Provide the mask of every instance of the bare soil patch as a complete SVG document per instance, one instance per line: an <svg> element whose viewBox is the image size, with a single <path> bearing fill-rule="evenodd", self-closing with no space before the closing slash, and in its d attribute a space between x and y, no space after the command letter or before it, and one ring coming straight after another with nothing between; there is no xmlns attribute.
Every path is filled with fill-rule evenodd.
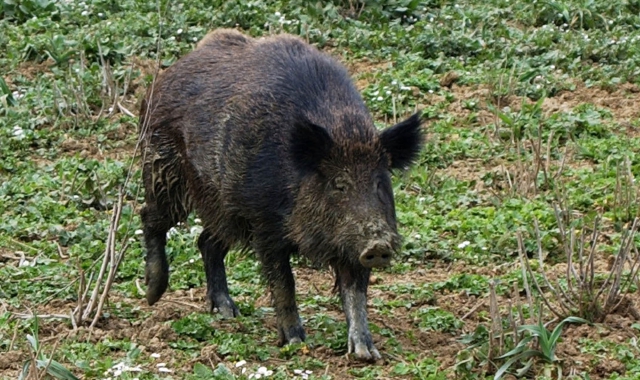
<svg viewBox="0 0 640 380"><path fill-rule="evenodd" d="M640 118L640 87L634 84L626 83L621 85L613 91L595 87L587 87L582 83L578 83L574 91L565 90L555 96L546 98L542 105L543 111L548 115L560 112L568 112L578 105L585 103L590 103L611 112L614 122L624 125ZM519 110L523 103L530 104L534 103L530 98L513 95L501 98L498 105L491 97L491 90L487 85L475 86L459 86L454 83L451 88L456 100L449 105L447 111L463 119L469 116L472 111L464 108L464 101L477 100L480 111L478 115L478 122L480 126L494 122L495 116L488 111L487 101L499 107L509 107L513 110ZM435 102L441 102L445 99L433 94L430 99ZM631 128L634 133L638 133L638 128Z"/></svg>

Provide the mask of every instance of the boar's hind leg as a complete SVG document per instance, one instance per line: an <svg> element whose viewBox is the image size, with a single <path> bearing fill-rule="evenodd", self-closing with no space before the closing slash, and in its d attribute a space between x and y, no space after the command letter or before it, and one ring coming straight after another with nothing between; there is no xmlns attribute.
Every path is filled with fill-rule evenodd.
<svg viewBox="0 0 640 380"><path fill-rule="evenodd" d="M145 189L145 205L141 211L141 215L146 251L145 281L147 285L146 299L149 305L155 304L161 297L167 289L169 276L169 268L165 250L166 240L166 235L170 228L186 218L188 214L187 203L185 195L185 183L180 174L179 161L175 160L178 155L171 150L165 154L170 158L164 159L149 160L143 167L143 174ZM153 157L150 152L147 157Z"/></svg>
<svg viewBox="0 0 640 380"><path fill-rule="evenodd" d="M295 284L293 275L289 260L290 254L287 252L279 252L277 251L266 254L260 251L263 270L264 274L272 293L275 309L279 335L281 345L299 343L305 340L305 333L301 323L295 297Z"/></svg>
<svg viewBox="0 0 640 380"><path fill-rule="evenodd" d="M224 317L229 318L235 317L240 315L239 311L230 296L225 272L224 259L229 249L222 241L217 239L206 230L203 231L198 240L198 246L201 252L204 262L207 281L207 296L211 304L211 309L216 308Z"/></svg>
<svg viewBox="0 0 640 380"><path fill-rule="evenodd" d="M146 205L142 208L141 217L143 224L144 237L147 254L146 253L145 280L147 287L146 297L149 305L155 304L161 297L167 289L169 273L168 263L165 251L166 239L166 233L174 224L169 216L165 212L161 212L156 203L147 199Z"/></svg>
<svg viewBox="0 0 640 380"><path fill-rule="evenodd" d="M362 268L355 268L348 265L339 264L335 267L336 275L336 280L339 287L342 302L348 325L348 353L354 353L357 359L364 360L377 360L382 358L374 345L371 334L368 327L367 314L367 290L369 279L370 269Z"/></svg>

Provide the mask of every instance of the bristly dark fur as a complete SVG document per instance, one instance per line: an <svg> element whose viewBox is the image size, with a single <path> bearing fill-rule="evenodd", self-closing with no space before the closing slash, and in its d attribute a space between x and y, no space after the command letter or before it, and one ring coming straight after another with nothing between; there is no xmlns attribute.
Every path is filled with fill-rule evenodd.
<svg viewBox="0 0 640 380"><path fill-rule="evenodd" d="M166 232L194 210L202 218L204 230L198 244L203 256L207 278L208 300L226 316L236 316L238 311L228 294L224 258L228 250L235 246L253 249L263 264L263 273L273 292L280 335L284 342L303 340L305 335L298 318L289 256L299 252L315 261L335 267L348 319L358 335L350 330L350 349L360 357L379 357L366 326L366 316L360 309L366 306L366 287L371 265L365 268L362 263L363 252L386 257L400 248L400 237L397 232L390 169L403 168L415 160L423 144L418 114L382 132L376 131L370 114L344 67L297 37L282 35L254 40L234 30L217 30L206 36L195 49L161 74L142 104L140 123L143 148L143 177L146 193L142 217L147 254L146 260L147 300L152 305L162 296L168 285L168 264L165 253Z"/></svg>
<svg viewBox="0 0 640 380"><path fill-rule="evenodd" d="M333 142L326 129L311 123L297 122L293 129L289 144L292 154L291 159L295 164L297 169L304 175L313 172L317 172L321 161L328 157L333 146Z"/></svg>

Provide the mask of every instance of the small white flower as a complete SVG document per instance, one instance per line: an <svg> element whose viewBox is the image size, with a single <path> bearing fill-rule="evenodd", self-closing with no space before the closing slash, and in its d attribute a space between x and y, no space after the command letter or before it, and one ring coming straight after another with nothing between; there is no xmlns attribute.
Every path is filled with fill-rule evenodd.
<svg viewBox="0 0 640 380"><path fill-rule="evenodd" d="M470 242L468 241L464 241L458 245L459 250L460 249L463 249L469 245L470 245Z"/></svg>
<svg viewBox="0 0 640 380"><path fill-rule="evenodd" d="M421 237L421 235L419 234L415 234L414 237L416 239L420 239Z"/></svg>
<svg viewBox="0 0 640 380"><path fill-rule="evenodd" d="M24 138L24 131L21 127L16 125L13 129L13 136L17 138L17 139L21 139Z"/></svg>
<svg viewBox="0 0 640 380"><path fill-rule="evenodd" d="M201 222L203 221L199 218L195 218L194 221L194 223L199 224L203 223Z"/></svg>
<svg viewBox="0 0 640 380"><path fill-rule="evenodd" d="M193 41L196 42L198 41L198 38L197 37L193 37Z"/></svg>
<svg viewBox="0 0 640 380"><path fill-rule="evenodd" d="M101 11L99 14L98 12L98 17L100 17L100 18L104 17L104 15Z"/></svg>
<svg viewBox="0 0 640 380"><path fill-rule="evenodd" d="M387 95L391 95L391 91L389 90L387 90L386 93Z"/></svg>
<svg viewBox="0 0 640 380"><path fill-rule="evenodd" d="M267 372L267 368L263 366L262 366L258 368L257 373L261 374L265 374Z"/></svg>
<svg viewBox="0 0 640 380"><path fill-rule="evenodd" d="M247 362L245 360L241 360L235 364L236 369L238 367L244 366Z"/></svg>
<svg viewBox="0 0 640 380"><path fill-rule="evenodd" d="M176 39L175 36L172 36L168 38L168 40L173 41Z"/></svg>
<svg viewBox="0 0 640 380"><path fill-rule="evenodd" d="M85 10L86 11L82 11L81 14L82 16L86 16L90 13L89 12Z"/></svg>
<svg viewBox="0 0 640 380"><path fill-rule="evenodd" d="M126 366L127 365L123 362L118 362L120 363L116 363L113 367L114 368L124 369Z"/></svg>
<svg viewBox="0 0 640 380"><path fill-rule="evenodd" d="M184 29L179 28L181 29L178 29L176 33L178 34L182 34L183 30Z"/></svg>
<svg viewBox="0 0 640 380"><path fill-rule="evenodd" d="M134 234L137 235L141 235L143 234L143 230L139 229L137 230L135 230ZM155 356L153 355L158 355L157 358L158 356L159 358L159 354L153 354L150 356L155 357L157 356Z"/></svg>
<svg viewBox="0 0 640 380"><path fill-rule="evenodd" d="M378 101L383 101L383 97L380 96L378 97L377 98Z"/></svg>
<svg viewBox="0 0 640 380"><path fill-rule="evenodd" d="M428 90L429 93L432 94L435 92L432 90Z"/></svg>
<svg viewBox="0 0 640 380"><path fill-rule="evenodd" d="M276 11L274 15L277 17L280 17L281 15L281 13Z"/></svg>
<svg viewBox="0 0 640 380"><path fill-rule="evenodd" d="M196 261L194 259L190 259L189 262L190 263L192 264Z"/></svg>
<svg viewBox="0 0 640 380"><path fill-rule="evenodd" d="M303 373L303 370L299 369L294 369L293 373L294 371L294 375L295 374L299 375Z"/></svg>

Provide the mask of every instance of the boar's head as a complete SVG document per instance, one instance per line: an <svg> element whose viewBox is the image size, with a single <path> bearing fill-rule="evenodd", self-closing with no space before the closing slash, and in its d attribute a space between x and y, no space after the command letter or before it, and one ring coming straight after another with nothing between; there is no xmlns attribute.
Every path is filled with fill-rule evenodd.
<svg viewBox="0 0 640 380"><path fill-rule="evenodd" d="M391 179L391 170L404 169L416 159L422 147L421 116L417 113L404 121L379 133L372 125L368 128L326 127L309 122L300 122L295 125L291 137L291 157L299 178L297 193L289 225L290 237L299 245L301 253L317 263L334 265L340 263L363 266L368 268L388 266L394 253L400 248L401 238L397 231L394 200Z"/></svg>

